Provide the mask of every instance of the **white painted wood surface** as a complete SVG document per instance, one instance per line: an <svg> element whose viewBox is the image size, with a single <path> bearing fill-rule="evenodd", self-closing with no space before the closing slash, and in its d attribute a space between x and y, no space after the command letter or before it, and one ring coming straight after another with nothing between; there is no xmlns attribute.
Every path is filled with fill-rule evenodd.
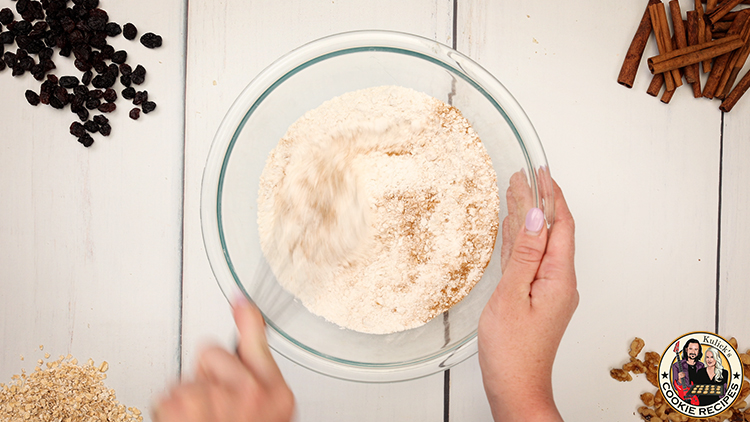
<svg viewBox="0 0 750 422"><path fill-rule="evenodd" d="M730 113L725 114L723 127L724 133L722 184L721 241L720 290L719 331L727 336L734 336L738 339L740 351L750 350L750 323L748 305L750 301L750 258L750 218L748 218L748 204L750 204L750 173L748 169L746 157L750 156L750 122L747 118L750 114L750 102L740 101Z"/></svg>
<svg viewBox="0 0 750 422"><path fill-rule="evenodd" d="M121 402L148 412L152 397L162 391L180 368L180 300L183 162L185 7L181 0L166 0L156 3L142 0L129 2L101 2L111 19L120 23L132 22L143 32L151 31L163 35L164 47L153 51L120 36L108 40L115 48L128 50L128 64L142 64L149 71L142 87L158 105L155 111L135 122L128 118L128 100L118 99L118 109L109 115L113 133L107 138L95 135L95 144L87 150L67 132L76 115L46 106L30 107L23 94L28 89L39 91L40 83L27 74L14 79L8 69L0 73L0 279L0 382L6 383L23 368L29 373L46 351L53 359L70 353L82 363L91 358L98 364L105 360L109 363L107 385L115 390ZM80 75L69 59L55 55L56 75ZM0 9L10 7L15 11L15 2L0 0Z"/></svg>
<svg viewBox="0 0 750 422"><path fill-rule="evenodd" d="M150 72L145 87L160 108L136 122L130 121L124 107L113 113L113 134L86 151L66 131L74 115L24 103L23 91L39 87L29 76L13 79L8 71L0 73L0 321L3 349L0 355L0 383L24 367L29 371L40 356L39 345L54 356L69 353L111 363L108 382L124 403L148 410L151 398L177 377L180 366L189 377L201 344L210 341L231 345L234 333L228 306L215 282L203 249L199 210L201 176L213 135L228 107L248 82L279 56L304 43L333 33L356 29L396 29L453 44L453 0L365 1L143 1L117 2L101 0L112 19L164 35L165 46L152 51L120 38L112 43L128 48L131 63L143 63ZM553 375L557 402L567 420L634 420L640 392L652 389L642 376L628 384L611 380L608 369L625 363L631 337L642 336L648 350L662 351L665 344L688 330L714 330L717 268L720 282L719 333L738 337L742 349L750 347L750 329L744 308L750 302L748 197L750 146L749 102L744 100L722 120L717 101L694 99L688 89L680 88L668 106L645 94L650 77L644 63L631 91L616 84L618 69L646 4L578 0L573 2L457 0L457 46L502 81L528 113L543 142L553 175L562 186L577 222L577 265L581 303L561 346ZM299 421L444 420L443 374L407 383L373 385L344 382L318 375L276 356L298 400ZM490 421L476 356L450 370L449 420L455 421ZM656 54L652 38L645 55ZM0 0L0 7L12 7L13 1Z"/></svg>

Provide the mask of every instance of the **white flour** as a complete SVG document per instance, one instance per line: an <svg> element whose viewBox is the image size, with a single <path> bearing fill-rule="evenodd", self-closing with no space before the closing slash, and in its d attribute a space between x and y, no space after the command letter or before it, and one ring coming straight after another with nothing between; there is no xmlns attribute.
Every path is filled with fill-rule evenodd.
<svg viewBox="0 0 750 422"><path fill-rule="evenodd" d="M440 314L465 297L481 277L491 255L499 225L499 199L494 168L478 136L457 110L434 98L407 88L387 86L350 92L326 102L297 120L269 156L260 181L258 219L261 247L280 284L298 298L312 312L343 327L362 332L384 334L418 327Z"/></svg>

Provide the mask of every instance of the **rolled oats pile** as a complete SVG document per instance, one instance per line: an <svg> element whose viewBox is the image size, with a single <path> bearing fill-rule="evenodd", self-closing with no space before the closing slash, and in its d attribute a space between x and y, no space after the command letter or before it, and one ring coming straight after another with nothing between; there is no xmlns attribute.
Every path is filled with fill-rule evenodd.
<svg viewBox="0 0 750 422"><path fill-rule="evenodd" d="M0 384L0 422L31 421L78 422L105 421L143 422L140 409L125 406L118 401L114 390L106 387L104 381L109 364L105 360L97 366L92 359L80 366L76 359L69 355L60 357L56 360L45 362L41 359L33 372L28 374L24 371L19 375L13 375L10 385ZM45 354L45 358L49 358L49 354Z"/></svg>

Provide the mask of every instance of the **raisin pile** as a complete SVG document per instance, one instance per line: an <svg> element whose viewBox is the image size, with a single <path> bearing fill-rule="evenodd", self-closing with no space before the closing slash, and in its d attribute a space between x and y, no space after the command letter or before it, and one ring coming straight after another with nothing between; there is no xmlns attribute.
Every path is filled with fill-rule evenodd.
<svg viewBox="0 0 750 422"><path fill-rule="evenodd" d="M146 79L146 69L139 63L134 69L127 63L128 53L123 50L116 51L107 41L107 37L115 37L121 34L128 40L134 40L139 30L130 22L121 27L118 23L110 21L107 12L99 7L99 0L14 0L17 15L9 8L0 9L0 72L9 69L13 77L20 77L27 73L42 83L38 92L27 90L24 97L33 107L42 104L63 110L66 106L80 119L71 124L69 131L85 147L91 146L94 140L91 134L96 133L108 137L112 130L108 119L102 114L92 115L92 113L110 113L116 110L118 97L115 86L118 82L123 88L119 96L134 103L128 115L134 120L140 117L141 111L146 114L156 109L156 103L149 100L147 91L138 91L131 85L141 85ZM81 72L80 76L67 75L59 77L52 72L56 67L53 58L54 52L63 57L72 57L75 67ZM162 36L149 32L141 36L140 43L147 48L156 48L162 46Z"/></svg>

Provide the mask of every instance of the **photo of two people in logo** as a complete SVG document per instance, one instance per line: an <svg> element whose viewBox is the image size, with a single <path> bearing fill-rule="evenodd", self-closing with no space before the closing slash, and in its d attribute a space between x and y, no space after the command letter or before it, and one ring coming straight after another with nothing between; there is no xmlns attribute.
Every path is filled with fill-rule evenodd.
<svg viewBox="0 0 750 422"><path fill-rule="evenodd" d="M709 405L714 403L724 396L729 380L729 375L727 370L723 368L720 352L715 347L710 347L706 350L704 358L701 345L696 339L689 339L684 346L679 360L672 365L672 371L673 383L678 394L684 401L693 405ZM720 395L696 395L689 392L693 385L722 385Z"/></svg>

